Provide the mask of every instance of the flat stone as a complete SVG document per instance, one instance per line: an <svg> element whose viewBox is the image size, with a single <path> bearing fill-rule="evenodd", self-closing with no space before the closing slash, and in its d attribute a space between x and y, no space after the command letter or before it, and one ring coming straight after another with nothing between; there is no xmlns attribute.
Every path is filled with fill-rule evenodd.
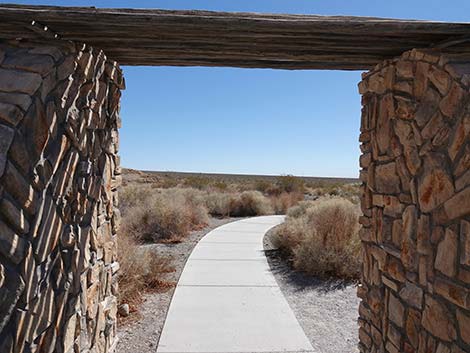
<svg viewBox="0 0 470 353"><path fill-rule="evenodd" d="M445 157L443 155L435 153L431 153L425 156L423 165L424 171L420 179L418 186L418 194L420 207L423 212L430 212L453 196L454 192L454 188L452 178L445 169L446 163Z"/></svg>
<svg viewBox="0 0 470 353"><path fill-rule="evenodd" d="M14 130L4 125L0 125L0 177L3 175L6 167L7 159L7 154L13 140L14 134Z"/></svg>
<svg viewBox="0 0 470 353"><path fill-rule="evenodd" d="M425 300L425 306L422 319L422 324L425 329L435 336L447 342L453 341L456 337L456 331L454 323L451 315L447 308L442 304L428 295L426 295Z"/></svg>
<svg viewBox="0 0 470 353"><path fill-rule="evenodd" d="M376 133L376 140L379 152L379 154L386 154L388 150L390 142L391 124L390 122L393 117L395 112L393 94L386 94L380 101L378 114L377 118Z"/></svg>
<svg viewBox="0 0 470 353"><path fill-rule="evenodd" d="M17 126L18 124L22 119L24 114L23 113L18 107L12 104L4 103L0 102L0 121L6 122L14 126Z"/></svg>
<svg viewBox="0 0 470 353"><path fill-rule="evenodd" d="M453 220L464 216L470 214L470 186L460 191L447 201L446 201L444 205L444 209L449 220Z"/></svg>
<svg viewBox="0 0 470 353"><path fill-rule="evenodd" d="M16 105L24 111L27 111L32 102L32 101L31 97L27 94L17 93L8 93L0 92L0 102Z"/></svg>
<svg viewBox="0 0 470 353"><path fill-rule="evenodd" d="M410 120L414 119L417 106L416 102L414 102L414 101L404 97L397 96L395 97L396 105L396 109L395 113L396 117L397 117L401 119Z"/></svg>
<svg viewBox="0 0 470 353"><path fill-rule="evenodd" d="M451 139L450 144L448 149L450 158L454 161L457 155L460 151L464 143L466 138L470 135L470 115L466 115L456 126Z"/></svg>
<svg viewBox="0 0 470 353"><path fill-rule="evenodd" d="M442 69L431 66L429 73L429 79L438 90L441 95L444 96L447 94L450 86L450 78L448 74L444 71Z"/></svg>
<svg viewBox="0 0 470 353"><path fill-rule="evenodd" d="M450 118L454 118L454 116L461 108L463 104L463 97L465 96L465 92L460 86L460 85L453 81L451 88L449 92L442 100L439 106L442 113L446 116Z"/></svg>
<svg viewBox="0 0 470 353"><path fill-rule="evenodd" d="M420 326L421 317L420 312L410 309L408 313L406 323L406 328L405 326L407 336L410 342L416 350L418 348L419 340L419 335L421 324Z"/></svg>
<svg viewBox="0 0 470 353"><path fill-rule="evenodd" d="M54 63L53 58L47 55L43 55L27 54L22 53L19 55L7 56L7 57L2 64L2 67L11 69L22 70L30 72L37 73L43 76L52 70Z"/></svg>
<svg viewBox="0 0 470 353"><path fill-rule="evenodd" d="M437 253L435 261L435 268L444 274L450 277L454 277L457 273L457 262L458 240L458 235L450 228L446 228L444 239L438 244Z"/></svg>
<svg viewBox="0 0 470 353"><path fill-rule="evenodd" d="M385 164L377 165L375 168L375 186L378 193L391 194L396 194L400 193L400 179L397 173L395 162Z"/></svg>
<svg viewBox="0 0 470 353"><path fill-rule="evenodd" d="M470 222L463 219L460 223L460 247L461 251L460 262L463 265L470 266Z"/></svg>
<svg viewBox="0 0 470 353"><path fill-rule="evenodd" d="M405 308L404 306L397 297L391 293L390 293L388 305L388 315L389 319L399 327L404 327L405 321Z"/></svg>
<svg viewBox="0 0 470 353"><path fill-rule="evenodd" d="M423 291L421 288L410 282L406 282L405 287L404 287L400 290L399 295L406 303L415 308L420 309L422 308L423 296Z"/></svg>
<svg viewBox="0 0 470 353"><path fill-rule="evenodd" d="M37 73L13 71L0 68L0 91L7 92L14 92L25 93L31 95L35 93L40 86L42 82L42 77Z"/></svg>
<svg viewBox="0 0 470 353"><path fill-rule="evenodd" d="M447 280L440 278L436 278L434 284L434 288L435 292L450 302L461 307L465 309L470 309L470 289L462 286L449 280Z"/></svg>
<svg viewBox="0 0 470 353"><path fill-rule="evenodd" d="M460 335L465 343L470 345L470 316L466 314L462 311L458 310L456 311L457 321L459 328Z"/></svg>
<svg viewBox="0 0 470 353"><path fill-rule="evenodd" d="M24 239L19 236L11 229L4 222L0 221L0 253L7 258L12 262L18 264L23 260L26 254L28 243Z"/></svg>
<svg viewBox="0 0 470 353"><path fill-rule="evenodd" d="M5 198L0 200L0 211L6 219L15 229L15 230L21 234L25 234L29 232L29 223L24 214L22 209L17 208L12 202Z"/></svg>

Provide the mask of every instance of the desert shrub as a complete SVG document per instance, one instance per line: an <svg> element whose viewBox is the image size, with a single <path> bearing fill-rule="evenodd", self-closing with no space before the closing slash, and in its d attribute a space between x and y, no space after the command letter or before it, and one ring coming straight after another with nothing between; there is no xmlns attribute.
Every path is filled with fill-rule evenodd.
<svg viewBox="0 0 470 353"><path fill-rule="evenodd" d="M118 252L120 268L118 277L119 293L119 304L129 304L131 311L135 311L138 305L142 300L142 295L148 290L168 288L174 284L168 282L166 278L167 274L174 271L171 259L167 257L157 256L156 254L140 249L135 239L122 231L118 234Z"/></svg>
<svg viewBox="0 0 470 353"><path fill-rule="evenodd" d="M278 195L271 196L271 203L275 214L286 214L288 210L298 204L304 197L302 193L295 192L289 193L284 192Z"/></svg>
<svg viewBox="0 0 470 353"><path fill-rule="evenodd" d="M210 178L201 176L191 176L184 179L183 185L186 187L194 188L196 189L203 190L207 188L211 183L212 181Z"/></svg>
<svg viewBox="0 0 470 353"><path fill-rule="evenodd" d="M241 193L229 193L215 192L207 193L205 197L207 207L211 215L224 217L228 216L237 217L255 216L260 215L272 214L273 210L269 199L257 191L245 191Z"/></svg>
<svg viewBox="0 0 470 353"><path fill-rule="evenodd" d="M360 242L358 234L360 226L358 222L359 212L358 206L345 199L337 198L326 198L315 201L303 202L289 211L286 222L275 231L275 241L279 247L288 252L292 257L293 264L296 269L319 276L336 276L344 278L358 278L360 270Z"/></svg>
<svg viewBox="0 0 470 353"><path fill-rule="evenodd" d="M269 181L261 179L255 182L252 187L254 188L252 189L259 191L263 193L267 193L268 190L273 187L273 183Z"/></svg>
<svg viewBox="0 0 470 353"><path fill-rule="evenodd" d="M190 231L201 227L208 223L208 216L204 199L198 190L190 189L171 188L167 189L154 190L144 201L132 207L127 208L123 216L122 227L126 233L132 236L136 239L140 239L146 241L177 241L188 234Z"/></svg>
<svg viewBox="0 0 470 353"><path fill-rule="evenodd" d="M156 191L151 185L137 184L131 183L124 187L119 190L119 206L120 210L123 215L130 209L144 205L149 202L149 200Z"/></svg>
<svg viewBox="0 0 470 353"><path fill-rule="evenodd" d="M225 182L221 180L213 182L211 186L218 190L224 191L228 189L229 185Z"/></svg>
<svg viewBox="0 0 470 353"><path fill-rule="evenodd" d="M277 183L276 183L279 189L283 192L289 193L294 192L303 193L305 188L305 184L303 179L296 177L292 175L282 175L284 176L279 176L277 179Z"/></svg>
<svg viewBox="0 0 470 353"><path fill-rule="evenodd" d="M251 216L267 215L273 213L273 209L269 199L261 193L257 191L245 191L240 194L238 201L238 205L235 205L235 209L231 211L231 215L240 217Z"/></svg>

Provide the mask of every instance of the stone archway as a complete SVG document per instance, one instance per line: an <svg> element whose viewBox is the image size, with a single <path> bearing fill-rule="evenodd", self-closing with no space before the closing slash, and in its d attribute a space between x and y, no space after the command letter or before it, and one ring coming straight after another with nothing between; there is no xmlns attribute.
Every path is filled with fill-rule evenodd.
<svg viewBox="0 0 470 353"><path fill-rule="evenodd" d="M117 62L107 59L104 48L127 64L232 66L286 68L370 69L373 63L382 62L364 76L359 88L363 98L360 165L364 191L362 201L363 279L359 290L360 344L362 352L461 352L470 351L470 75L467 39L457 36L470 34L469 25L336 17L178 12L167 11L72 9L4 5L0 10L6 21L0 22L0 253L0 352L70 352L75 351L112 352L116 344L116 274L119 268L115 250L115 236L119 223L118 202L115 191L120 181L118 149L119 99L124 83ZM140 46L136 38L154 27L164 32L166 42L159 37L149 39L154 46ZM128 47L115 47L115 35L129 26ZM435 50L409 50L409 42L424 47L450 39ZM218 50L211 44L215 30L227 30ZM192 36L204 37L204 45L198 49ZM54 32L35 20L51 22ZM262 37L263 45L258 47L253 39ZM162 44L181 47L162 50ZM389 48L381 38L393 39ZM282 47L274 45L277 39L283 39ZM103 22L112 30L102 32Z"/></svg>

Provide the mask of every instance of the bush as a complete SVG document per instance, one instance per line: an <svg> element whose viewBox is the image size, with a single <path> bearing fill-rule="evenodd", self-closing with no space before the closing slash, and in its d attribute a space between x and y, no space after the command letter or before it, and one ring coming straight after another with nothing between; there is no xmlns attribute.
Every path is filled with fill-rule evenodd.
<svg viewBox="0 0 470 353"><path fill-rule="evenodd" d="M303 194L295 192L289 193L284 192L279 195L271 197L271 201L273 209L275 214L286 214L288 210L298 204L304 198Z"/></svg>
<svg viewBox="0 0 470 353"><path fill-rule="evenodd" d="M124 193L126 200L127 207L123 213L123 218L122 227L125 232L136 239L147 241L178 241L192 230L205 226L208 222L208 216L205 204L204 199L199 191L192 189L181 189L177 188L163 189L150 189L144 188L147 194L144 197L139 189L135 197L129 197L129 189Z"/></svg>
<svg viewBox="0 0 470 353"><path fill-rule="evenodd" d="M237 217L242 217L263 215L272 214L273 210L269 199L257 191L245 191L241 193L227 193L215 192L207 193L205 197L206 205L211 215L224 217L228 216Z"/></svg>
<svg viewBox="0 0 470 353"><path fill-rule="evenodd" d="M292 192L303 193L305 188L305 184L303 179L296 177L292 175L286 175L278 177L277 181L277 185L281 191L281 192L292 193Z"/></svg>
<svg viewBox="0 0 470 353"><path fill-rule="evenodd" d="M120 267L118 280L119 290L119 304L128 303L132 311L136 311L137 306L142 300L143 293L151 289L158 289L170 287L175 284L166 281L166 275L174 270L171 259L153 254L149 251L144 251L138 248L138 244L133 237L121 231L118 236L118 245L119 261Z"/></svg>
<svg viewBox="0 0 470 353"><path fill-rule="evenodd" d="M275 240L278 246L288 252L292 257L294 268L312 274L320 276L336 276L344 278L358 278L360 271L360 242L358 234L360 226L358 222L359 213L359 207L346 199L336 198L330 198L313 201L303 202L289 211L286 222L277 228L275 232Z"/></svg>
<svg viewBox="0 0 470 353"><path fill-rule="evenodd" d="M184 186L197 189L202 190L206 189L211 183L211 179L206 177L198 176L190 176L185 179L183 185L184 183Z"/></svg>

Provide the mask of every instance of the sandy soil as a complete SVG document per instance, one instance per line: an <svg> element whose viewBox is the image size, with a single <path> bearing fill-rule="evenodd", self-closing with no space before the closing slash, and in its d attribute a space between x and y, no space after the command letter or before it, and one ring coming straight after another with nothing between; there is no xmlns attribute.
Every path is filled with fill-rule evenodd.
<svg viewBox="0 0 470 353"><path fill-rule="evenodd" d="M315 350L320 353L354 353L359 352L357 347L358 341L358 324L357 324L359 301L356 295L356 284L337 279L329 280L322 280L293 270L286 259L272 245L270 240L271 230L265 237L264 246L269 265L283 293Z"/></svg>
<svg viewBox="0 0 470 353"><path fill-rule="evenodd" d="M118 328L119 343L116 352L119 353L138 353L156 352L157 346L170 303L174 292L174 286L163 292L146 294L145 300L140 309L140 314ZM204 235L213 229L223 224L237 220L237 218L229 219L211 219L209 225L201 231L192 232L183 242L175 244L150 244L141 246L147 250L153 251L159 256L166 256L174 259L173 264L176 270L167 276L167 280L171 282L177 282L181 274L185 264L194 247Z"/></svg>

